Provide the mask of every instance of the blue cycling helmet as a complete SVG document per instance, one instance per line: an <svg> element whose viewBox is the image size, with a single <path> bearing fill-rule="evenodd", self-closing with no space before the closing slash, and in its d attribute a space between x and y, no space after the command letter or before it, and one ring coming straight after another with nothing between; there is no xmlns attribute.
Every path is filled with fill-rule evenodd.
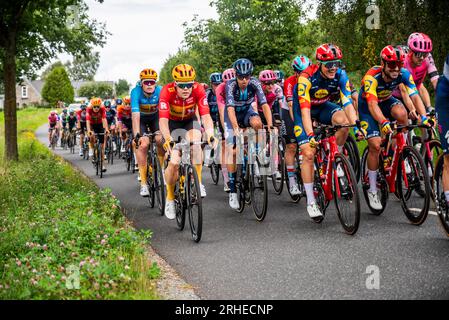
<svg viewBox="0 0 449 320"><path fill-rule="evenodd" d="M213 84L221 84L223 82L222 75L221 73L212 73L210 76L210 82Z"/></svg>
<svg viewBox="0 0 449 320"><path fill-rule="evenodd" d="M86 110L87 106L86 104L81 104L80 109L82 110Z"/></svg>
<svg viewBox="0 0 449 320"><path fill-rule="evenodd" d="M277 81L282 82L280 81L284 80L285 76L283 71L278 70L274 70L274 74L276 75Z"/></svg>
<svg viewBox="0 0 449 320"><path fill-rule="evenodd" d="M238 76L247 76L252 74L254 70L254 67L252 63L249 59L243 58L241 58L234 62L233 67L235 69L237 77Z"/></svg>
<svg viewBox="0 0 449 320"><path fill-rule="evenodd" d="M105 100L107 101L104 101L103 105L105 106L103 107L110 108L111 106L111 102L109 100Z"/></svg>
<svg viewBox="0 0 449 320"><path fill-rule="evenodd" d="M311 65L311 61L310 60L307 56L303 55L298 55L300 56L295 57L294 61L293 59L292 68L293 68L295 72L301 72Z"/></svg>
<svg viewBox="0 0 449 320"><path fill-rule="evenodd" d="M118 98L114 101L116 102L116 106L120 105L124 104L123 103L122 99Z"/></svg>

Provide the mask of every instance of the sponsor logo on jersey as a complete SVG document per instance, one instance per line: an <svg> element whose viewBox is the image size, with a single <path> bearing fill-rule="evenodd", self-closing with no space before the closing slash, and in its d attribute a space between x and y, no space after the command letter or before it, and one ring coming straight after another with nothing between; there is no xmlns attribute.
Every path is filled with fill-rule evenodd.
<svg viewBox="0 0 449 320"><path fill-rule="evenodd" d="M369 126L368 122L364 121L362 121L360 122L361 128L364 128L362 129L367 130Z"/></svg>
<svg viewBox="0 0 449 320"><path fill-rule="evenodd" d="M324 89L322 89L318 90L315 94L315 98L320 99L322 99L328 96L329 94L328 90Z"/></svg>
<svg viewBox="0 0 449 320"><path fill-rule="evenodd" d="M383 99L388 98L391 94L392 92L389 90L383 90L378 93L378 97L379 99Z"/></svg>
<svg viewBox="0 0 449 320"><path fill-rule="evenodd" d="M302 133L303 131L301 127L299 126L295 126L294 129L294 133L296 137L299 137Z"/></svg>

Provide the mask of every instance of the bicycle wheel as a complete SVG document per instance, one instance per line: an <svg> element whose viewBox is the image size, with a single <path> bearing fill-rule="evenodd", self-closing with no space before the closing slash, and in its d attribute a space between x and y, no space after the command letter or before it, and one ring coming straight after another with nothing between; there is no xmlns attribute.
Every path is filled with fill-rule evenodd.
<svg viewBox="0 0 449 320"><path fill-rule="evenodd" d="M237 197L238 199L239 207L236 212L242 213L244 211L245 205L246 192L245 191L243 171L243 165L238 163L237 167L235 184L236 184Z"/></svg>
<svg viewBox="0 0 449 320"><path fill-rule="evenodd" d="M439 158L443 153L441 142L435 139L430 141L429 140L430 157L427 152L426 147L427 146L423 145L421 153L425 155L424 160L429 175L429 179L432 180L434 176L434 174L436 167L437 161ZM434 187L432 183L431 187L434 192ZM420 195L422 195L423 197L423 194L422 190Z"/></svg>
<svg viewBox="0 0 449 320"><path fill-rule="evenodd" d="M428 214L430 203L431 188L428 173L424 161L418 151L413 146L405 146L399 158L397 175L398 193L401 200L401 205L406 216L413 225L421 225L425 220ZM425 197L415 196L412 193L418 189L425 191Z"/></svg>
<svg viewBox="0 0 449 320"><path fill-rule="evenodd" d="M147 164L147 186L149 191L149 195L148 197L150 208L154 208L155 203L155 199L154 180L154 167L151 161L150 155L148 155L148 158L149 160Z"/></svg>
<svg viewBox="0 0 449 320"><path fill-rule="evenodd" d="M254 163L249 166L249 183L251 202L254 213L258 221L264 221L267 211L268 199L267 176L260 173L260 164L258 158Z"/></svg>
<svg viewBox="0 0 449 320"><path fill-rule="evenodd" d="M360 219L360 203L358 193L356 177L352 166L346 157L338 153L335 157L333 172L333 194L338 217L345 232L350 235L354 235L358 230Z"/></svg>
<svg viewBox="0 0 449 320"><path fill-rule="evenodd" d="M355 139L352 135L348 135L348 137L344 145L343 150L343 154L348 157L348 161L349 160L355 174L356 180L357 181L361 180L360 179L360 170L361 164L359 151L357 143Z"/></svg>
<svg viewBox="0 0 449 320"><path fill-rule="evenodd" d="M108 159L110 159L110 164L113 165L114 159L114 154L113 143L113 139L110 137L108 137L109 143L109 152Z"/></svg>
<svg viewBox="0 0 449 320"><path fill-rule="evenodd" d="M165 205L165 187L163 174L161 166L158 159L156 155L154 155L153 158L154 169L153 174L154 175L153 182L155 193L156 202L157 202L160 215L164 215Z"/></svg>
<svg viewBox="0 0 449 320"><path fill-rule="evenodd" d="M443 177L444 161L444 155L441 155L436 162L434 180L434 184L433 182L435 193L435 202L437 207L437 211L440 222L447 236L449 236L449 207L444 193L443 182L442 175Z"/></svg>
<svg viewBox="0 0 449 320"><path fill-rule="evenodd" d="M274 172L271 177L272 179L273 188L274 188L276 194L280 195L282 193L284 184L285 177L285 173L284 166L285 168L284 153L285 147L282 142L278 142L278 148L277 155L275 155L276 158L273 162ZM280 173L280 177L276 177L276 173Z"/></svg>
<svg viewBox="0 0 449 320"><path fill-rule="evenodd" d="M185 191L184 180L182 175L180 175L178 180L175 185L175 191L174 189L175 196L176 218L177 226L180 231L184 230L185 222L186 209L185 200Z"/></svg>
<svg viewBox="0 0 449 320"><path fill-rule="evenodd" d="M94 157L93 161L96 172L96 176L100 175L99 174L99 159L98 148L97 146L94 150Z"/></svg>
<svg viewBox="0 0 449 320"><path fill-rule="evenodd" d="M361 161L361 170L362 188L364 196L366 203L372 214L377 216L381 215L384 211L386 207L389 195L389 188L387 182L385 178L385 173L384 169L382 165L380 165L377 177L377 185L378 195L383 209L378 210L371 207L369 202L368 193L370 187L369 183L368 174L367 158L368 154L368 146L364 150ZM379 157L379 164L383 164L383 159L382 154Z"/></svg>
<svg viewBox="0 0 449 320"><path fill-rule="evenodd" d="M103 167L104 157L102 153L103 145L102 143L98 143L98 159L97 157L98 163L100 174L100 178L104 177L103 176Z"/></svg>
<svg viewBox="0 0 449 320"><path fill-rule="evenodd" d="M220 173L220 169L219 165L214 162L213 162L210 167L210 171L213 183L216 185L218 184L219 180Z"/></svg>
<svg viewBox="0 0 449 320"><path fill-rule="evenodd" d="M202 226L203 222L202 215L202 201L197 173L193 166L189 165L186 170L186 184L187 206L188 211L189 215L189 222L193 241L198 243L201 239L202 233Z"/></svg>

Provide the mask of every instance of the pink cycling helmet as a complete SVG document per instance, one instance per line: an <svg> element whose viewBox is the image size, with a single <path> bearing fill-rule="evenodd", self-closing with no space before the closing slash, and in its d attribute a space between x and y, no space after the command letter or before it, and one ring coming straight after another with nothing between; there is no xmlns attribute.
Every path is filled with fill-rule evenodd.
<svg viewBox="0 0 449 320"><path fill-rule="evenodd" d="M259 75L259 79L261 82L270 81L275 81L278 79L272 70L262 70Z"/></svg>
<svg viewBox="0 0 449 320"><path fill-rule="evenodd" d="M432 51L432 41L429 36L423 33L414 33L409 36L408 41L408 45L411 51L415 52L419 52L428 53Z"/></svg>
<svg viewBox="0 0 449 320"><path fill-rule="evenodd" d="M225 70L222 75L222 79L223 79L225 83L230 80L234 79L236 77L235 70L232 68Z"/></svg>

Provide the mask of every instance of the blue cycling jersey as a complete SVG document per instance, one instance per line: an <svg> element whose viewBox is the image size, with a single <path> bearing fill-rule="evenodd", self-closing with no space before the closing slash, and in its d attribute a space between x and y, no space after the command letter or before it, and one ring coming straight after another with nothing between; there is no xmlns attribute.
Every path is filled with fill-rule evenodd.
<svg viewBox="0 0 449 320"><path fill-rule="evenodd" d="M206 96L208 101L210 116L211 114L212 119L214 122L218 121L219 118L218 113L218 107L217 98L212 89L208 89L206 92Z"/></svg>
<svg viewBox="0 0 449 320"><path fill-rule="evenodd" d="M106 111L106 115L107 121L109 124L113 123L115 120L116 114L117 114L115 110L111 108L110 109L109 111Z"/></svg>
<svg viewBox="0 0 449 320"><path fill-rule="evenodd" d="M250 108L252 103L255 102L256 96L259 107L267 103L266 97L263 91L260 81L252 76L246 88L242 90L238 87L237 79L229 80L226 84L225 93L226 91L226 108L233 107L237 113L246 112Z"/></svg>
<svg viewBox="0 0 449 320"><path fill-rule="evenodd" d="M154 115L158 113L158 107L160 95L162 88L161 86L157 86L153 94L148 97L143 91L141 86L137 85L131 92L131 104L132 112L139 112L144 115Z"/></svg>

